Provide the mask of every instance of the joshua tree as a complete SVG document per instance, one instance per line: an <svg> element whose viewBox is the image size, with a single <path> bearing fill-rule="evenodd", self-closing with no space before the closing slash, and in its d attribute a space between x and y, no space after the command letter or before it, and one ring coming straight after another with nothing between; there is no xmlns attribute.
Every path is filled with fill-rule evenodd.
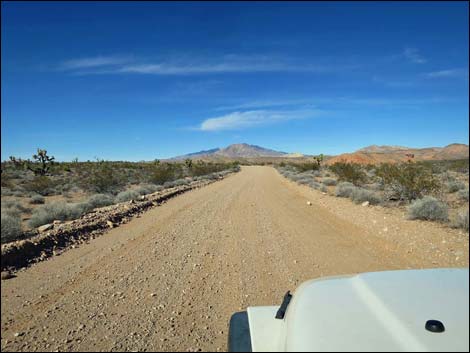
<svg viewBox="0 0 470 353"><path fill-rule="evenodd" d="M55 158L52 156L48 156L46 150L40 149L38 147L37 152L38 153L33 155L34 163L29 159L25 161L20 158L16 158L10 155L10 160L17 166L22 166L22 167L31 171L36 175L40 175L42 176L46 175L54 161ZM35 165L40 164L37 166Z"/></svg>
<svg viewBox="0 0 470 353"><path fill-rule="evenodd" d="M324 156L325 155L321 154L317 156L312 157L317 164L319 168L322 162L323 162Z"/></svg>
<svg viewBox="0 0 470 353"><path fill-rule="evenodd" d="M37 150L37 154L33 155L33 160L34 158L38 164L39 162L39 167L34 169L30 168L28 168L38 175L44 175L49 171L50 167L54 162L55 157L51 156L47 156L47 151L38 148Z"/></svg>
<svg viewBox="0 0 470 353"><path fill-rule="evenodd" d="M192 168L192 160L188 158L188 159L185 160L185 164L189 170L190 169Z"/></svg>

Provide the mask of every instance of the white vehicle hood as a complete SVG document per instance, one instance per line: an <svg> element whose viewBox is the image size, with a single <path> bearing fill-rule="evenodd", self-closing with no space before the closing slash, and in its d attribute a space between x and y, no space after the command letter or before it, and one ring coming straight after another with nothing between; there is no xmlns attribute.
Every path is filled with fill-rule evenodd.
<svg viewBox="0 0 470 353"><path fill-rule="evenodd" d="M266 348L270 350L291 351L469 351L469 289L468 269L431 269L429 270L413 270L376 272L344 277L333 277L305 282L294 293L283 320L272 319L271 324L266 323L268 307L264 307L264 340L270 330L271 338L268 346L262 347L261 341L257 339L256 329L262 324L256 316L256 311L263 312L261 308L248 308L252 345L254 351ZM428 320L440 320L444 325L446 331L438 333L427 331L424 326Z"/></svg>

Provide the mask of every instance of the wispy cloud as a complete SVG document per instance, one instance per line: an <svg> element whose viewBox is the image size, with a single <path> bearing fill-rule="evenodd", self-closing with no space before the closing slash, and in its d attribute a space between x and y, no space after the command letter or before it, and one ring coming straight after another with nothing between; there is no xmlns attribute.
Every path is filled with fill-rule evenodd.
<svg viewBox="0 0 470 353"><path fill-rule="evenodd" d="M65 61L59 65L59 69L69 71L75 74L137 74L160 75L187 75L233 73L274 72L296 72L329 73L354 69L358 66L350 65L328 64L315 64L292 60L287 58L283 58L257 55L246 56L234 55L224 55L217 59L212 58L208 59L200 59L194 58L182 60L169 60L151 61L129 57L111 56L102 56L76 59Z"/></svg>
<svg viewBox="0 0 470 353"><path fill-rule="evenodd" d="M214 109L216 111L254 109L284 107L292 111L323 109L330 112L339 107L343 108L346 107L351 108L363 106L366 107L383 107L387 106L392 107L407 107L425 105L450 101L450 98L440 97L414 98L399 98L377 97L363 97L341 96L334 96L324 97L316 97L292 99L268 99L256 101L250 101L234 105L221 106Z"/></svg>
<svg viewBox="0 0 470 353"><path fill-rule="evenodd" d="M95 68L111 67L128 63L132 61L132 58L128 56L98 56L92 57L80 58L69 60L63 62L59 65L59 69L66 70L77 70Z"/></svg>
<svg viewBox="0 0 470 353"><path fill-rule="evenodd" d="M313 117L323 113L318 110L298 110L284 111L262 110L251 110L253 111L237 112L230 113L222 116L207 119L202 122L198 130L205 131L237 130L247 128L298 119Z"/></svg>
<svg viewBox="0 0 470 353"><path fill-rule="evenodd" d="M261 100L251 101L238 104L217 107L213 110L219 111L243 109L263 108L270 107L297 106L302 105L307 106L310 108L314 108L313 99L309 98L302 98L298 99L283 99Z"/></svg>
<svg viewBox="0 0 470 353"><path fill-rule="evenodd" d="M453 69L449 69L430 72L424 74L424 77L432 79L435 78L467 78L469 77L469 73L467 68L455 68Z"/></svg>
<svg viewBox="0 0 470 353"><path fill-rule="evenodd" d="M403 53L403 56L413 63L422 64L427 62L427 61L419 52L417 48L412 48L408 47L407 49L406 47Z"/></svg>

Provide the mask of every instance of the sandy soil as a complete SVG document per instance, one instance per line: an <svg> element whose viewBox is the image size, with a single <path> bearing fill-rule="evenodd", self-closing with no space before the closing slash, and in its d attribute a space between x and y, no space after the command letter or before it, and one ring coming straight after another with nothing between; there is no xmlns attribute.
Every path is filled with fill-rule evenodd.
<svg viewBox="0 0 470 353"><path fill-rule="evenodd" d="M269 167L244 167L241 172L203 188L181 195L129 222L84 245L18 272L17 277L1 282L1 348L5 351L53 350L93 351L124 350L165 351L226 350L228 322L231 314L252 305L268 305L279 304L285 292L305 280L322 276L402 268L468 266L468 235L432 223L407 221L378 207L363 207L290 182ZM414 249L408 252L411 241Z"/></svg>

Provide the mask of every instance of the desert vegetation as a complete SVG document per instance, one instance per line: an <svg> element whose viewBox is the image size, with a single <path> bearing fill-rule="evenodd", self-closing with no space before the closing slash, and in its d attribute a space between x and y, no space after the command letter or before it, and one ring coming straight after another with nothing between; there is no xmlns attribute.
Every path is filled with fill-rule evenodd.
<svg viewBox="0 0 470 353"><path fill-rule="evenodd" d="M49 156L46 150L38 149L32 160L23 160L13 157L1 163L1 193L2 197L1 214L2 219L1 238L2 243L25 237L25 231L57 220L61 221L74 219L96 208L137 199L147 194L176 186L185 185L195 180L214 179L239 169L238 162L206 162L202 161L164 162L157 160L150 162L107 161L101 160L80 162L76 159L70 162L57 162L53 156Z"/></svg>
<svg viewBox="0 0 470 353"><path fill-rule="evenodd" d="M405 212L408 219L413 220L417 219L437 222L468 231L469 169L469 160L407 162L394 164L386 163L375 165L365 165L354 163L338 162L325 167L315 158L313 162L291 163L282 162L276 165L277 170L285 177L293 181L334 196L349 199L358 204L400 208Z"/></svg>

